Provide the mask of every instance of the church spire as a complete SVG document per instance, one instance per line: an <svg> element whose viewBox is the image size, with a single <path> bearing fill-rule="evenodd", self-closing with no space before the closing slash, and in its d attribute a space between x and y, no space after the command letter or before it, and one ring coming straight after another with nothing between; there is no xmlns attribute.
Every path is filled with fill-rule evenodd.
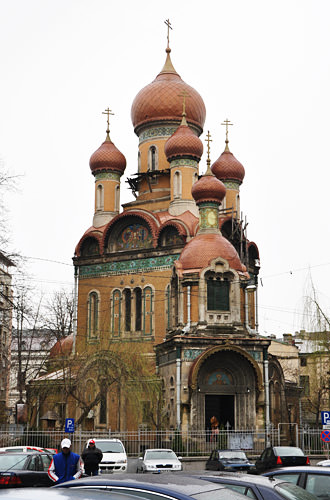
<svg viewBox="0 0 330 500"><path fill-rule="evenodd" d="M171 50L169 44L169 33L171 28L171 30L173 29L169 20L168 18L167 20L163 22L167 25L167 44L166 51L167 55L165 63L162 70L161 70L160 74L167 73L173 73L177 74L176 70L174 68L171 60L170 55Z"/></svg>

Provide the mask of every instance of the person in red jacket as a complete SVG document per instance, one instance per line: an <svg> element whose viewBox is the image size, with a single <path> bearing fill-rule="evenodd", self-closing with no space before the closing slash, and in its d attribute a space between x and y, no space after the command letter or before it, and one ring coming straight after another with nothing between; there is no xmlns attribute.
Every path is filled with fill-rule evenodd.
<svg viewBox="0 0 330 500"><path fill-rule="evenodd" d="M61 445L62 451L54 456L48 470L48 475L52 481L58 484L75 479L77 479L82 476L83 470L83 465L79 455L71 451L71 443L70 439L66 438L62 440Z"/></svg>

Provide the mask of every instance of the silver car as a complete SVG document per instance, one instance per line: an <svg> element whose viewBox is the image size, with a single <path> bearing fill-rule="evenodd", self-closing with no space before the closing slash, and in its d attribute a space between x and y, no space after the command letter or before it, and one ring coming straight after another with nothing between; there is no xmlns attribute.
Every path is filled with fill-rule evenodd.
<svg viewBox="0 0 330 500"><path fill-rule="evenodd" d="M155 472L182 471L182 463L179 461L183 458L178 456L170 449L145 449L143 456L139 457L139 462L137 466L137 473Z"/></svg>

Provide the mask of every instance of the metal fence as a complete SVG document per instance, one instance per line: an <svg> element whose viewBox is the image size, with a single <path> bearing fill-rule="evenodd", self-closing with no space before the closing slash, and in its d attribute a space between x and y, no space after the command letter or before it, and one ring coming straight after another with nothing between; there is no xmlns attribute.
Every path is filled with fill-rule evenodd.
<svg viewBox="0 0 330 500"><path fill-rule="evenodd" d="M191 457L208 456L214 448L229 449L244 449L248 455L259 455L266 446L266 436L264 430L220 430L218 434L212 434L211 431L201 430L180 431L174 430L167 430L155 431L150 430L97 432L93 431L84 431L78 430L73 433L67 434L62 431L49 430L41 431L31 430L18 426L0 429L0 447L21 446L28 445L59 449L61 440L65 437L69 437L72 442L72 449L80 454L89 438L119 438L123 443L128 455L132 457L137 456L147 448L170 448L183 457ZM289 435L280 425L278 428L271 428L269 435L269 440L272 445L288 445L299 446L309 455L318 455L327 453L328 449L321 437L321 430L308 428L300 429L296 426L292 428Z"/></svg>

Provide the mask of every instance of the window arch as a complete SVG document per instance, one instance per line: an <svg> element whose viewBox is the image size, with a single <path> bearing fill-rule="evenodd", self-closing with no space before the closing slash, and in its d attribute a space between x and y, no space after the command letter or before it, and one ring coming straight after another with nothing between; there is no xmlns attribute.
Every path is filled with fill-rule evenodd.
<svg viewBox="0 0 330 500"><path fill-rule="evenodd" d="M135 331L141 331L142 315L142 292L141 288L138 287L134 289L134 298L135 318Z"/></svg>
<svg viewBox="0 0 330 500"><path fill-rule="evenodd" d="M120 290L115 290L112 292L111 305L111 331L114 336L120 336L121 313L121 306L122 298Z"/></svg>
<svg viewBox="0 0 330 500"><path fill-rule="evenodd" d="M97 186L96 197L96 210L98 210L100 211L104 209L104 189L102 184L100 184Z"/></svg>
<svg viewBox="0 0 330 500"><path fill-rule="evenodd" d="M120 208L120 187L118 184L115 189L115 211L118 212L119 212Z"/></svg>
<svg viewBox="0 0 330 500"><path fill-rule="evenodd" d="M88 301L88 337L91 339L96 338L98 335L98 329L99 307L99 297L97 292L94 291L89 294Z"/></svg>
<svg viewBox="0 0 330 500"><path fill-rule="evenodd" d="M124 329L127 333L131 331L131 303L132 297L131 290L126 288L123 292L124 302Z"/></svg>
<svg viewBox="0 0 330 500"><path fill-rule="evenodd" d="M157 147L153 145L153 146L150 147L148 151L148 170L153 171L159 170L158 169L158 151Z"/></svg>
<svg viewBox="0 0 330 500"><path fill-rule="evenodd" d="M146 335L152 335L153 329L153 292L152 287L148 286L144 288L143 293L143 334Z"/></svg>
<svg viewBox="0 0 330 500"><path fill-rule="evenodd" d="M100 389L100 397L99 416L99 423L102 424L106 424L107 422L107 395L106 384L104 384Z"/></svg>
<svg viewBox="0 0 330 500"><path fill-rule="evenodd" d="M138 173L142 172L141 171L141 153L139 150L138 155Z"/></svg>
<svg viewBox="0 0 330 500"><path fill-rule="evenodd" d="M174 198L179 199L181 199L182 195L182 183L181 172L177 171L174 173L173 184L173 194Z"/></svg>
<svg viewBox="0 0 330 500"><path fill-rule="evenodd" d="M170 312L171 308L170 306L171 302L171 291L169 283L166 287L165 292L165 316L166 328L168 331L171 327L171 316Z"/></svg>

